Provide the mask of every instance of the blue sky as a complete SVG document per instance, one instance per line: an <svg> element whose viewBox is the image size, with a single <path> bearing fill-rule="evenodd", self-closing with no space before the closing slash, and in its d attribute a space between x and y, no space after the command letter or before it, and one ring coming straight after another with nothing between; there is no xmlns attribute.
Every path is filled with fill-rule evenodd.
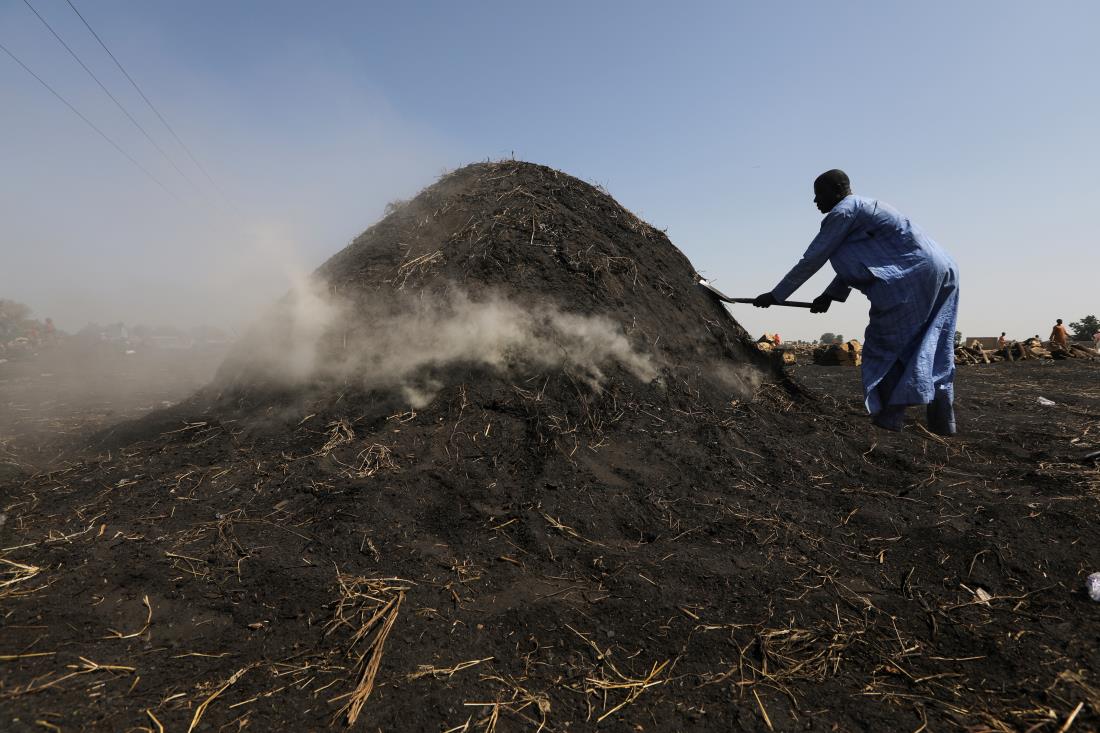
<svg viewBox="0 0 1100 733"><path fill-rule="evenodd" d="M212 175L224 197L190 163L63 0L29 0L197 184L183 180L110 102L20 0L0 5L0 40L174 192L168 196L0 52L0 249L0 296L19 299L71 329L89 320L241 323L285 289L292 273L313 267L376 220L389 200L409 197L444 171L471 161L512 156L549 165L606 187L621 203L660 228L728 293L750 296L771 288L799 257L819 225L810 183L825 168L843 167L859 193L889 201L953 253L963 271L960 327L967 335L1046 333L1053 320L1100 312L1100 253L1094 228L1100 188L1100 43L1100 4L1089 2L758 3L490 2L453 3L131 2L72 0ZM788 338L862 334L867 302L855 294L826 315L738 307L735 314L752 333L778 330ZM810 300L830 278L824 271L797 294Z"/></svg>

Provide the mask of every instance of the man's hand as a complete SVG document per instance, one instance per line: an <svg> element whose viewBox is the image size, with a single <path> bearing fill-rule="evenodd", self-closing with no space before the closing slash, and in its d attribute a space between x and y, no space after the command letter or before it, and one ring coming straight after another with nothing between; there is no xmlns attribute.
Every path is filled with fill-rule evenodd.
<svg viewBox="0 0 1100 733"><path fill-rule="evenodd" d="M827 312L833 299L827 294L823 294L812 301L811 313L823 313Z"/></svg>
<svg viewBox="0 0 1100 733"><path fill-rule="evenodd" d="M778 302L774 295L770 292L759 295L754 299L752 304L756 307L763 308L767 308L774 305Z"/></svg>

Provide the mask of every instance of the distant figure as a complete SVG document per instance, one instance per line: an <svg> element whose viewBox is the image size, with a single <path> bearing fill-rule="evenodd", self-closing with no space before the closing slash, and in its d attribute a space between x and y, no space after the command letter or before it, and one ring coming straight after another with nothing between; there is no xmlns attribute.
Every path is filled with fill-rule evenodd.
<svg viewBox="0 0 1100 733"><path fill-rule="evenodd" d="M1006 332L1002 332L998 339L997 343L999 348L1003 348L1007 345Z"/></svg>
<svg viewBox="0 0 1100 733"><path fill-rule="evenodd" d="M754 299L756 307L768 307L786 299L828 261L836 272L836 278L813 303L812 313L826 313L832 301L845 301L853 287L865 294L872 304L862 352L862 375L866 406L876 426L895 431L901 430L908 405L926 405L929 428L940 435L954 435L953 386L955 371L954 343L959 293L958 266L940 246L895 209L880 201L853 195L847 174L834 168L814 181L815 203L825 216L819 231L800 261L773 290Z"/></svg>
<svg viewBox="0 0 1100 733"><path fill-rule="evenodd" d="M774 334L774 343L777 347L778 346L782 344L782 341L779 333L778 332Z"/></svg>
<svg viewBox="0 0 1100 733"><path fill-rule="evenodd" d="M1100 329L1094 333L1092 338L1094 343L1094 349L1100 351Z"/></svg>
<svg viewBox="0 0 1100 733"><path fill-rule="evenodd" d="M1068 349L1068 336L1067 331L1063 323L1062 319L1058 319L1052 330L1050 337L1050 341L1052 345L1056 345L1063 349Z"/></svg>

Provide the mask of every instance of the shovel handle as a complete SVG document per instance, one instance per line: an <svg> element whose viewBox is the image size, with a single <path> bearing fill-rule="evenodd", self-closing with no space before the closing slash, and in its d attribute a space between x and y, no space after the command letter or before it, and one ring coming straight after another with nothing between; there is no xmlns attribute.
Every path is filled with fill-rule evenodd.
<svg viewBox="0 0 1100 733"><path fill-rule="evenodd" d="M753 303L755 299L751 298L733 298L726 295L705 280L699 280L696 285L708 292L715 297L724 302L729 303L742 303L749 304ZM780 306L806 308L808 309L813 307L813 303L798 301L781 301L774 304Z"/></svg>
<svg viewBox="0 0 1100 733"><path fill-rule="evenodd" d="M795 307L802 308L812 308L813 306L812 302L792 301L778 301L773 305L778 306ZM744 303L749 304L753 303L755 299L751 298L730 298L728 299L722 299L726 302L735 303Z"/></svg>

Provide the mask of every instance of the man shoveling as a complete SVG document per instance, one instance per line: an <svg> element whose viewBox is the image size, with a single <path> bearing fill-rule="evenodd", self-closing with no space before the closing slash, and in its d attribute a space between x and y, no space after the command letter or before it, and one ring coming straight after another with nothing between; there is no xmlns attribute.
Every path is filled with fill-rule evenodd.
<svg viewBox="0 0 1100 733"><path fill-rule="evenodd" d="M845 301L852 287L866 295L872 304L862 352L862 375L866 406L876 426L895 431L901 430L908 405L926 405L929 428L940 435L953 435L956 431L953 407L954 347L959 290L958 267L949 255L898 211L880 201L852 195L848 176L837 168L821 175L814 181L815 203L824 216L821 229L801 259L772 291L759 295L752 304L766 308L785 300L829 260L836 273L835 279L813 303L811 312L826 313L832 301Z"/></svg>

